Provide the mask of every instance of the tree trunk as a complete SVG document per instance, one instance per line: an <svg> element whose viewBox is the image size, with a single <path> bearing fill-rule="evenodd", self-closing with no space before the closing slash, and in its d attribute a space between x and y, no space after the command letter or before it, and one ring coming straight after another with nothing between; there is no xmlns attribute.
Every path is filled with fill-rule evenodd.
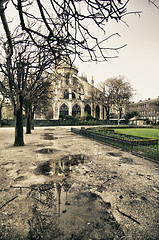
<svg viewBox="0 0 159 240"><path fill-rule="evenodd" d="M35 112L34 108L35 110L34 106L31 112L31 129L34 130L34 110Z"/></svg>
<svg viewBox="0 0 159 240"><path fill-rule="evenodd" d="M118 126L120 122L120 113L118 111Z"/></svg>
<svg viewBox="0 0 159 240"><path fill-rule="evenodd" d="M32 118L31 123L31 129L34 130L34 118Z"/></svg>
<svg viewBox="0 0 159 240"><path fill-rule="evenodd" d="M120 120L122 117L122 107L119 112L120 116Z"/></svg>
<svg viewBox="0 0 159 240"><path fill-rule="evenodd" d="M2 107L0 107L0 126L1 128L1 124L2 112Z"/></svg>
<svg viewBox="0 0 159 240"><path fill-rule="evenodd" d="M122 117L122 110L121 107L118 111L118 125L119 125L121 117Z"/></svg>
<svg viewBox="0 0 159 240"><path fill-rule="evenodd" d="M23 133L23 120L22 107L21 107L17 109L16 109L14 113L15 119L15 141L14 146L24 146Z"/></svg>
<svg viewBox="0 0 159 240"><path fill-rule="evenodd" d="M106 119L109 120L110 118L110 110L106 108Z"/></svg>
<svg viewBox="0 0 159 240"><path fill-rule="evenodd" d="M31 127L32 123L31 114L31 104L29 104L31 103L27 104L26 109L26 134L31 134Z"/></svg>

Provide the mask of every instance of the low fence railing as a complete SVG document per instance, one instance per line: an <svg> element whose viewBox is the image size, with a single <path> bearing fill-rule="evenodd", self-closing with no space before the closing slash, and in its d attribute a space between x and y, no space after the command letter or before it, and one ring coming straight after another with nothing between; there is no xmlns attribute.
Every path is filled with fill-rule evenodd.
<svg viewBox="0 0 159 240"><path fill-rule="evenodd" d="M90 132L84 129L71 128L71 131L74 133L79 134L86 137L90 138L90 139L98 141L108 145L110 145L124 150L129 151L133 154L136 155L150 159L154 160L159 161L159 146L158 144L150 146L149 144L145 145L142 145L138 142L136 142L129 140L120 139L96 133Z"/></svg>

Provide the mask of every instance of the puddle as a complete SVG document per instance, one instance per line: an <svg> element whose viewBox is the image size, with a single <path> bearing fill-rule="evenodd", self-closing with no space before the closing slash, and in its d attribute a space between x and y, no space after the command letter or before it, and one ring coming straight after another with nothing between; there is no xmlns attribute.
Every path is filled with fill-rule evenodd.
<svg viewBox="0 0 159 240"><path fill-rule="evenodd" d="M78 155L67 155L61 158L59 161L55 162L51 161L51 160L46 162L38 167L36 170L36 174L37 173L45 175L66 177L67 176L74 170L73 167L74 166L76 166L80 164L84 164L88 159L88 157L84 155L80 154L76 154ZM44 151L42 152L43 154L45 149L41 149Z"/></svg>
<svg viewBox="0 0 159 240"><path fill-rule="evenodd" d="M45 154L49 154L59 151L57 149L49 148L45 148L35 151L38 153Z"/></svg>
<svg viewBox="0 0 159 240"><path fill-rule="evenodd" d="M132 158L124 157L123 156L120 160L123 162L121 163L128 164L134 164L134 162Z"/></svg>
<svg viewBox="0 0 159 240"><path fill-rule="evenodd" d="M15 164L15 162L13 161L9 161L11 162L5 162L0 165L3 165Z"/></svg>
<svg viewBox="0 0 159 240"><path fill-rule="evenodd" d="M117 157L121 157L123 155L120 153L112 152L108 152L107 155L110 156Z"/></svg>
<svg viewBox="0 0 159 240"><path fill-rule="evenodd" d="M124 237L124 233L122 229L116 220L111 212L111 204L103 201L101 197L95 193L89 191L85 191L71 192L68 196L67 191L63 191L60 184L52 184L52 188L48 191L32 190L30 197L33 202L32 213L32 218L28 219L29 227L28 239L46 239L50 240L54 239L61 240L77 240L100 239L104 240L113 239L121 239ZM80 190L80 185L76 184L76 188Z"/></svg>
<svg viewBox="0 0 159 240"><path fill-rule="evenodd" d="M71 147L71 145L63 145L63 148L67 148Z"/></svg>
<svg viewBox="0 0 159 240"><path fill-rule="evenodd" d="M54 239L59 240L95 240L100 239L104 240L113 239L119 240L124 238L124 233L121 227L111 212L111 203L103 201L103 199L83 182L79 178L76 178L76 170L82 168L89 163L90 160L88 156L80 154L70 155L63 156L60 160L55 162L50 160L38 166L36 170L36 174L40 174L48 176L45 184L36 184L26 187L21 187L15 186L15 188L20 188L20 193L27 194L25 205L26 209L28 203L28 214L25 218L28 224L27 227L28 229L26 237L27 240L45 239L50 240ZM7 239L23 239L23 236L14 236L14 231ZM84 174L81 174L81 179Z"/></svg>
<svg viewBox="0 0 159 240"><path fill-rule="evenodd" d="M55 135L51 133L45 133L43 136L45 140L54 140L58 138L53 136Z"/></svg>
<svg viewBox="0 0 159 240"><path fill-rule="evenodd" d="M54 128L48 128L44 129L44 130L48 131L46 130L50 131L54 131L56 129Z"/></svg>
<svg viewBox="0 0 159 240"><path fill-rule="evenodd" d="M14 179L15 182L24 180L26 178L24 176L20 176Z"/></svg>

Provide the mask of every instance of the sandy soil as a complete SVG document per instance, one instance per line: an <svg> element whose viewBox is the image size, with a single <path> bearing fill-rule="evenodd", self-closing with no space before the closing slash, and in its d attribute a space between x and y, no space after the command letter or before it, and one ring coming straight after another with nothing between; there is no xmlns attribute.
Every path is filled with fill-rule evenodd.
<svg viewBox="0 0 159 240"><path fill-rule="evenodd" d="M0 128L0 177L0 239L17 239L50 239L67 240L72 239L77 240L103 240L107 239L146 240L155 240L159 239L158 215L159 188L158 171L159 164L140 158L119 150L71 133L70 127L47 127L43 128L35 128L31 135L24 135L25 147L14 147L14 128Z"/></svg>

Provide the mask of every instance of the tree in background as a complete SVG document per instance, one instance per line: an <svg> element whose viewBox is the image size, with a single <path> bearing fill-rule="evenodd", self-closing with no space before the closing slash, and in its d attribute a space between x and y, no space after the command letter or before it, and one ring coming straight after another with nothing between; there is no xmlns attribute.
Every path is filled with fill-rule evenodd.
<svg viewBox="0 0 159 240"><path fill-rule="evenodd" d="M103 100L106 104L105 111L106 109L106 119L109 120L110 118L110 112L112 108L114 103L115 103L114 94L114 87L112 78L106 80L105 81L100 83L99 85L99 89L101 90L103 98Z"/></svg>
<svg viewBox="0 0 159 240"><path fill-rule="evenodd" d="M104 82L100 84L100 88L103 94L105 103L106 103L106 109L107 119L109 119L110 115L110 110L112 109L116 111L117 111L118 118L118 122L119 124L122 115L122 111L124 106L129 100L133 95L133 89L128 81L126 81L124 76L118 76L120 77L110 78L108 79Z"/></svg>
<svg viewBox="0 0 159 240"><path fill-rule="evenodd" d="M114 78L112 79L112 83L114 90L114 108L117 112L118 116L118 125L122 116L122 113L124 105L127 104L130 99L133 95L133 91L134 91L130 83L127 81L126 80L124 76L120 76L116 78Z"/></svg>
<svg viewBox="0 0 159 240"><path fill-rule="evenodd" d="M128 122L130 121L128 120L136 116L139 116L139 113L137 111L134 111L126 113L124 117L126 121L127 124Z"/></svg>
<svg viewBox="0 0 159 240"><path fill-rule="evenodd" d="M28 93L24 100L26 119L26 133L29 134L31 133L31 129L35 128L34 127L34 123L33 125L35 111L39 112L38 113L42 112L46 112L48 107L50 104L51 95L52 91L51 87L52 85L52 74L46 72L41 72L41 74L38 74L40 73L36 71L36 72L33 73L33 72L29 75L28 84Z"/></svg>

